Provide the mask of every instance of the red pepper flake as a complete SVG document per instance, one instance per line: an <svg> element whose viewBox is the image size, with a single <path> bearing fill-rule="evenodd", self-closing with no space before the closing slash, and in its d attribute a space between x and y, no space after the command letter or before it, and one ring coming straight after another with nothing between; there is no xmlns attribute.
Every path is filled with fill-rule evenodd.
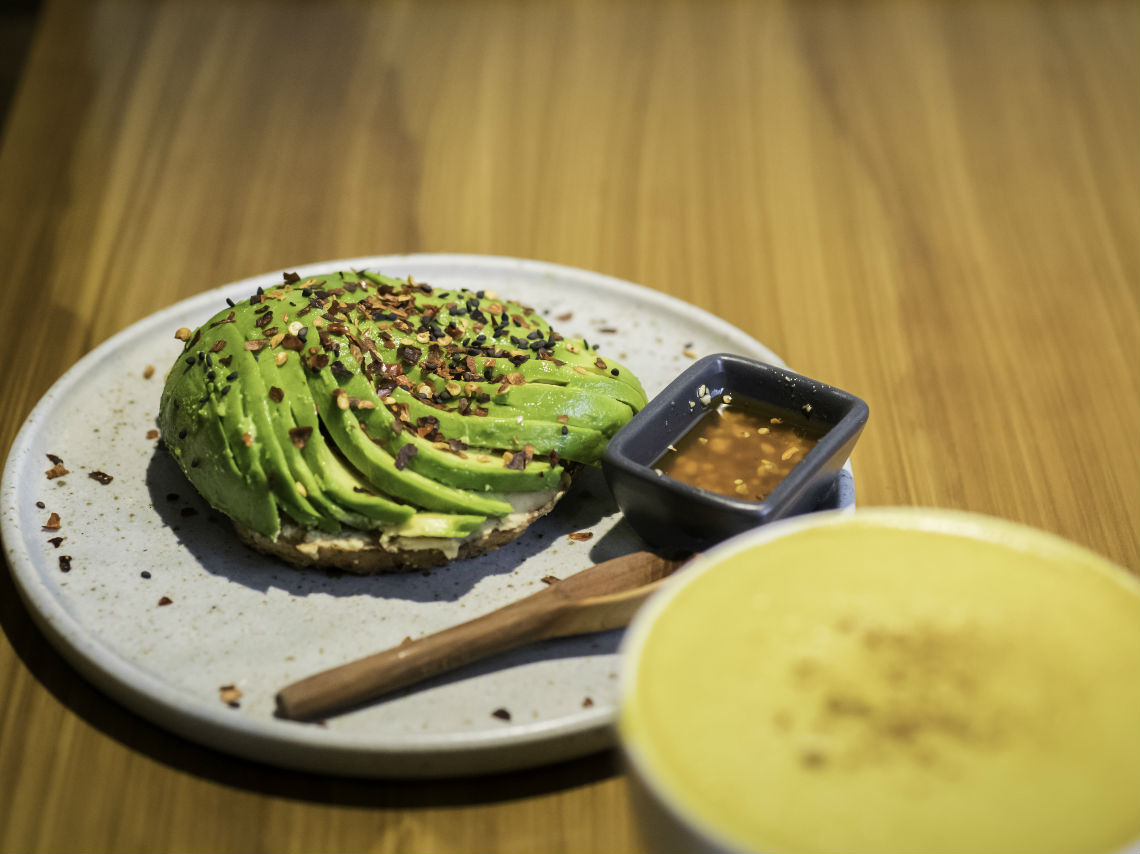
<svg viewBox="0 0 1140 854"><path fill-rule="evenodd" d="M58 513L52 512L47 521L43 526L43 530L59 530L61 527L61 519Z"/></svg>
<svg viewBox="0 0 1140 854"><path fill-rule="evenodd" d="M158 438L160 434L157 429L152 429L147 431L146 436L147 440L153 440Z"/></svg>
<svg viewBox="0 0 1140 854"><path fill-rule="evenodd" d="M241 438L243 443L246 447L251 447L253 443L253 436L248 432L243 433Z"/></svg>
<svg viewBox="0 0 1140 854"><path fill-rule="evenodd" d="M284 398L284 392L280 387L273 386L268 390L268 395L271 400L276 403L282 402Z"/></svg>
<svg viewBox="0 0 1140 854"><path fill-rule="evenodd" d="M418 449L414 444L408 443L401 447L397 453L395 459L395 466L397 470L403 470L407 465L409 460L417 454Z"/></svg>
<svg viewBox="0 0 1140 854"><path fill-rule="evenodd" d="M299 337L291 333L287 333L279 344L283 349L301 352L304 348L304 341Z"/></svg>
<svg viewBox="0 0 1140 854"><path fill-rule="evenodd" d="M48 542L58 549L65 537L57 536L48 539Z"/></svg>
<svg viewBox="0 0 1140 854"><path fill-rule="evenodd" d="M142 375L144 379L149 379L155 374L155 369L153 365L148 364L145 367Z"/></svg>
<svg viewBox="0 0 1140 854"><path fill-rule="evenodd" d="M173 604L173 600L167 596L162 596L158 602L158 606L167 606Z"/></svg>
<svg viewBox="0 0 1140 854"><path fill-rule="evenodd" d="M235 311L230 311L225 318L211 323L209 328L213 328L228 323L233 323L235 318Z"/></svg>
<svg viewBox="0 0 1140 854"><path fill-rule="evenodd" d="M525 379L522 373L518 372L513 372L506 375L505 378L506 382L510 385L521 385L525 383Z"/></svg>
<svg viewBox="0 0 1140 854"><path fill-rule="evenodd" d="M594 701L589 697L585 697L582 702L582 708L589 708L594 705Z"/></svg>
<svg viewBox="0 0 1140 854"><path fill-rule="evenodd" d="M414 365L418 362L422 355L421 349L410 345L402 345L397 350L397 357L402 361L408 364Z"/></svg>
<svg viewBox="0 0 1140 854"><path fill-rule="evenodd" d="M66 469L61 462L58 462L45 472L47 479L51 480L69 474L69 470Z"/></svg>
<svg viewBox="0 0 1140 854"><path fill-rule="evenodd" d="M572 541L581 542L587 541L593 537L593 532L586 531L582 532L573 532L568 535Z"/></svg>
<svg viewBox="0 0 1140 854"><path fill-rule="evenodd" d="M598 330L600 333L613 334L618 332L619 330L615 328L609 327L603 327Z"/></svg>
<svg viewBox="0 0 1140 854"><path fill-rule="evenodd" d="M568 414L560 414L555 418L558 423L564 424L568 423L569 419Z"/></svg>
<svg viewBox="0 0 1140 854"><path fill-rule="evenodd" d="M231 364L233 356L234 355L230 354L218 360L220 365L227 367ZM224 344L226 342L220 342Z"/></svg>
<svg viewBox="0 0 1140 854"><path fill-rule="evenodd" d="M256 351L261 349L269 343L268 339L252 339L254 340L249 340L244 343L244 349L248 351Z"/></svg>
<svg viewBox="0 0 1140 854"><path fill-rule="evenodd" d="M286 284L295 284L300 281L300 276L295 272L283 272L283 282Z"/></svg>
<svg viewBox="0 0 1140 854"><path fill-rule="evenodd" d="M210 349L210 353L215 353L219 352L224 349L227 345L227 340L221 339L214 342Z"/></svg>
<svg viewBox="0 0 1140 854"><path fill-rule="evenodd" d="M523 450L514 453L508 452L504 452L503 459L505 468L520 471L524 470L533 457L534 449L532 445L526 444Z"/></svg>
<svg viewBox="0 0 1140 854"><path fill-rule="evenodd" d="M314 430L311 426L298 426L289 430L289 436L294 446L298 449L302 449L306 444L310 438Z"/></svg>
<svg viewBox="0 0 1140 854"><path fill-rule="evenodd" d="M65 573L70 572L72 558L68 555L61 555L59 558L59 565L60 571Z"/></svg>
<svg viewBox="0 0 1140 854"><path fill-rule="evenodd" d="M594 365L603 370L607 368L607 365L604 360L599 356L595 361Z"/></svg>
<svg viewBox="0 0 1140 854"><path fill-rule="evenodd" d="M219 687L219 699L224 703L234 708L240 707L238 701L243 695L241 691L234 685L224 685Z"/></svg>
<svg viewBox="0 0 1140 854"><path fill-rule="evenodd" d="M310 370L316 372L328 366L330 361L329 357L325 352L310 356L308 363Z"/></svg>
<svg viewBox="0 0 1140 854"><path fill-rule="evenodd" d="M498 708L492 712L492 716L504 721L511 721L511 714L506 708Z"/></svg>
<svg viewBox="0 0 1140 854"><path fill-rule="evenodd" d="M573 312L567 312L557 316L555 319L560 322L566 322L570 321L573 317Z"/></svg>
<svg viewBox="0 0 1140 854"><path fill-rule="evenodd" d="M98 482L103 485L109 485L113 480L114 477L101 471L92 471L88 473L88 477Z"/></svg>
<svg viewBox="0 0 1140 854"><path fill-rule="evenodd" d="M263 329L271 323L273 319L271 311L267 311L259 316L254 323L256 328Z"/></svg>
<svg viewBox="0 0 1140 854"><path fill-rule="evenodd" d="M548 585L552 585L557 583L561 581L561 579L552 575L548 575L541 578L541 582Z"/></svg>

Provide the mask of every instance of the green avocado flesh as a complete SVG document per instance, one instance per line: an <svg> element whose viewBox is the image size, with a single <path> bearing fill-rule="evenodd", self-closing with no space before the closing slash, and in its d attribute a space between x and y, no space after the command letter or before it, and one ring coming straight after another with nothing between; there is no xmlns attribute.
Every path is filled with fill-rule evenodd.
<svg viewBox="0 0 1140 854"><path fill-rule="evenodd" d="M565 339L532 309L485 291L442 290L373 273L342 272L306 278L287 273L283 282L224 309L187 337L185 348L168 374L157 421L165 444L191 483L215 509L275 540L284 521L332 534L347 527L410 536L465 537L489 519L511 514L510 494L556 492L567 463L597 464L611 436L647 402L638 378L613 360L599 356L581 339Z"/></svg>

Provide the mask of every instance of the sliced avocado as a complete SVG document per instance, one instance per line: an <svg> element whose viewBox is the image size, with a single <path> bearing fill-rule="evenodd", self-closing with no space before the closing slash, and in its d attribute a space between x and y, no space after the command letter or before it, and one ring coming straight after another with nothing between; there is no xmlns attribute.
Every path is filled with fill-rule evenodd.
<svg viewBox="0 0 1140 854"><path fill-rule="evenodd" d="M389 529L390 533L398 536L416 538L424 537L437 538L463 538L474 532L485 520L484 516L453 514L445 514L429 512L420 512L402 525Z"/></svg>
<svg viewBox="0 0 1140 854"><path fill-rule="evenodd" d="M286 440L301 450L301 456L311 476L312 484L302 479L310 493L310 500L343 523L365 529L378 527L383 523L405 523L415 512L415 508L396 503L379 494L376 489L347 468L329 448L322 433L304 369L297 358L287 358L279 365L267 355L258 360L264 386L268 389L279 388L283 403L288 409L288 416L292 421Z"/></svg>
<svg viewBox="0 0 1140 854"><path fill-rule="evenodd" d="M377 396L351 355L343 354L340 360L348 374L339 379L339 385L349 397L372 407L357 410L356 415L371 439L380 443L395 457L407 443L415 446L415 452L407 458L408 467L416 472L458 488L507 493L545 491L558 483L558 475L551 475L551 464L534 459L523 470L504 466L502 450L497 453L477 448L468 453L463 448L456 451L436 447L434 443L414 432L416 425L412 424L406 429L398 429L394 422L396 418ZM438 410L417 417L436 417ZM417 411L429 412L422 407L417 407ZM512 418L518 413L511 411Z"/></svg>
<svg viewBox="0 0 1140 854"><path fill-rule="evenodd" d="M498 299L492 292L444 291L375 274L351 272L285 280L216 315L195 333L183 356L202 359L224 347L227 372L182 388L176 378L171 389L203 405L178 414L165 398L160 422L185 424L198 438L170 443L192 482L230 508L225 511L268 536L276 536L282 512L305 527L336 531L340 522L359 528L380 527L399 536L465 536L489 517L509 515L512 505L498 494L554 491L562 479L558 461L597 463L609 437L646 403L637 379L613 360L601 359L579 339L564 339L528 307ZM210 456L219 486L180 459L190 452Z"/></svg>
<svg viewBox="0 0 1140 854"><path fill-rule="evenodd" d="M267 482L280 504L281 509L300 525L330 532L339 531L339 523L321 514L297 488L298 480L290 463L290 457L299 457L291 442L281 442L269 408L270 404L252 351L245 349L245 341L233 324L222 324L216 328L215 337L226 341L226 351L234 356L229 369L239 371L239 382L247 411L255 426L253 441L260 444Z"/></svg>
<svg viewBox="0 0 1140 854"><path fill-rule="evenodd" d="M167 438L167 448L210 505L231 517L246 520L251 527L267 536L275 537L279 531L280 521L275 499L265 488L264 475L259 467L249 467L245 446L239 443L235 448L226 425L234 410L233 401L220 397L216 384L205 379L211 369L204 361L189 353L185 358L194 360L192 366L181 360L172 371L177 373L165 389L160 407L159 422Z"/></svg>
<svg viewBox="0 0 1140 854"><path fill-rule="evenodd" d="M439 419L441 432L448 437L459 439L470 446L497 448L512 450L531 444L541 456L555 450L562 458L579 462L592 463L599 460L608 440L604 433L594 429L564 425L555 421L545 421L528 417L512 409L510 418L485 418L474 415L461 415L457 412L435 410L403 389L395 389L391 397L398 402L406 403L413 418L432 415Z"/></svg>
<svg viewBox="0 0 1140 854"><path fill-rule="evenodd" d="M320 417L341 452L367 479L388 494L428 509L446 512L467 512L498 516L511 512L509 503L484 497L472 492L453 488L398 465L396 459L368 436L360 427L360 423L351 409L339 409L334 392L339 388L330 371L323 370L308 376Z"/></svg>
<svg viewBox="0 0 1140 854"><path fill-rule="evenodd" d="M582 389L571 390L566 387L541 383L526 383L521 385L511 386L501 393L494 389L494 401L517 411L524 415L546 421L552 420L551 413L556 413L552 419L557 421L559 415L566 417L565 424L592 429L591 425L598 423L600 414L607 429L602 431L610 435L609 430L616 432L617 426L632 418L633 412L629 405L614 398L593 391Z"/></svg>

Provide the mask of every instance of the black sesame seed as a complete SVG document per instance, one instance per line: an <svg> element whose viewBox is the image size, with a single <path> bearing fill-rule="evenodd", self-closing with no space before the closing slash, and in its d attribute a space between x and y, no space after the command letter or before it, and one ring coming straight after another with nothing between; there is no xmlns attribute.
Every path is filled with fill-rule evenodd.
<svg viewBox="0 0 1140 854"><path fill-rule="evenodd" d="M187 429L183 429L179 431L178 438L182 439L186 438L187 434Z"/></svg>
<svg viewBox="0 0 1140 854"><path fill-rule="evenodd" d="M530 333L526 336L528 340L533 340L541 338L542 334L540 330L535 330Z"/></svg>
<svg viewBox="0 0 1140 854"><path fill-rule="evenodd" d="M485 294L485 290L480 290L476 292L476 296L479 300L480 299L484 298Z"/></svg>
<svg viewBox="0 0 1140 854"><path fill-rule="evenodd" d="M562 436L563 435L567 435L568 433L568 427L564 424L561 429Z"/></svg>
<svg viewBox="0 0 1140 854"><path fill-rule="evenodd" d="M264 291L263 287L259 286L258 286L256 290L256 294L259 296L263 295Z"/></svg>
<svg viewBox="0 0 1140 854"><path fill-rule="evenodd" d="M235 306L235 303L232 298L227 297L226 300L227 306L231 307L231 308Z"/></svg>
<svg viewBox="0 0 1140 854"><path fill-rule="evenodd" d="M212 368L213 362L211 355L208 352L205 359L205 363L208 368Z"/></svg>
<svg viewBox="0 0 1140 854"><path fill-rule="evenodd" d="M615 376L615 377L619 375L619 370L615 368L610 371L611 375Z"/></svg>
<svg viewBox="0 0 1140 854"><path fill-rule="evenodd" d="M143 579L149 579L151 578L151 574L149 571L143 570L140 574Z"/></svg>
<svg viewBox="0 0 1140 854"><path fill-rule="evenodd" d="M216 376L216 371L211 370L206 373L206 378L209 382L215 380Z"/></svg>
<svg viewBox="0 0 1140 854"><path fill-rule="evenodd" d="M187 364L192 366L196 360L196 356L190 355L192 356L187 356L185 360Z"/></svg>
<svg viewBox="0 0 1140 854"><path fill-rule="evenodd" d="M238 378L239 374L237 371L235 371L226 376L227 381L232 382Z"/></svg>
<svg viewBox="0 0 1140 854"><path fill-rule="evenodd" d="M221 394L221 396L225 396L230 390L232 386L231 385L227 385L222 389Z"/></svg>
<svg viewBox="0 0 1140 854"><path fill-rule="evenodd" d="M46 507L45 503L42 501L35 501L35 506L40 509L45 509Z"/></svg>
<svg viewBox="0 0 1140 854"><path fill-rule="evenodd" d="M307 339L308 329L307 327L302 327L299 331L298 329L297 337L303 342Z"/></svg>
<svg viewBox="0 0 1140 854"><path fill-rule="evenodd" d="M191 468L197 468L200 464L200 460L198 459L193 459L190 464Z"/></svg>

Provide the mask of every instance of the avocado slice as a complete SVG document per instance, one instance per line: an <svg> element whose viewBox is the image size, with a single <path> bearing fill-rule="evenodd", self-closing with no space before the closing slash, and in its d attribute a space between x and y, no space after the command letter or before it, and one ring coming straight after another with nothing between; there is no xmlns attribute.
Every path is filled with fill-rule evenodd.
<svg viewBox="0 0 1140 854"><path fill-rule="evenodd" d="M416 432L420 425L413 420L405 429L403 420L397 427L397 417L380 399L362 374L361 368L351 354L343 353L337 361L343 366L339 373L338 385L351 400L366 407L357 409L356 416L370 439L379 443L393 456L398 455L404 446L410 444L415 447L415 452L405 452L408 467L415 472L458 488L507 493L543 491L558 483L560 475L551 473L553 468L548 462L534 460L523 469L510 468L504 465L502 450L497 453L487 448L450 447L421 436ZM418 418L437 419L438 412L417 406ZM333 388L325 381L324 388Z"/></svg>
<svg viewBox="0 0 1140 854"><path fill-rule="evenodd" d="M322 370L308 376L320 418L341 452L371 482L388 494L406 500L426 509L461 513L466 510L471 513L500 516L511 512L509 503L451 487L405 468L406 461L397 462L396 458L370 438L351 409L340 409L335 392L340 388L330 372Z"/></svg>
<svg viewBox="0 0 1140 854"><path fill-rule="evenodd" d="M243 400L243 405L253 424L252 441L260 446L262 464L265 470L267 484L279 502L280 509L301 525L333 533L339 531L340 527L336 520L322 513L308 500L304 474L295 464L299 456L291 442L281 440L282 433L287 437L288 433L281 423L281 413L272 411L263 385L253 352L245 348L245 341L233 324L223 324L203 336L204 345L221 340L226 341L225 352L233 358L228 368L239 375L235 381Z"/></svg>
<svg viewBox="0 0 1140 854"><path fill-rule="evenodd" d="M199 492L213 508L234 518L248 519L251 526L268 536L276 536L280 525L276 502L265 488L263 475L247 470L236 460L224 427L226 402L218 399L214 388L208 387L202 363L196 359L193 365L180 364L174 368L181 373L165 390L160 405L160 417L168 426L170 441L164 441L181 468L199 484Z"/></svg>

